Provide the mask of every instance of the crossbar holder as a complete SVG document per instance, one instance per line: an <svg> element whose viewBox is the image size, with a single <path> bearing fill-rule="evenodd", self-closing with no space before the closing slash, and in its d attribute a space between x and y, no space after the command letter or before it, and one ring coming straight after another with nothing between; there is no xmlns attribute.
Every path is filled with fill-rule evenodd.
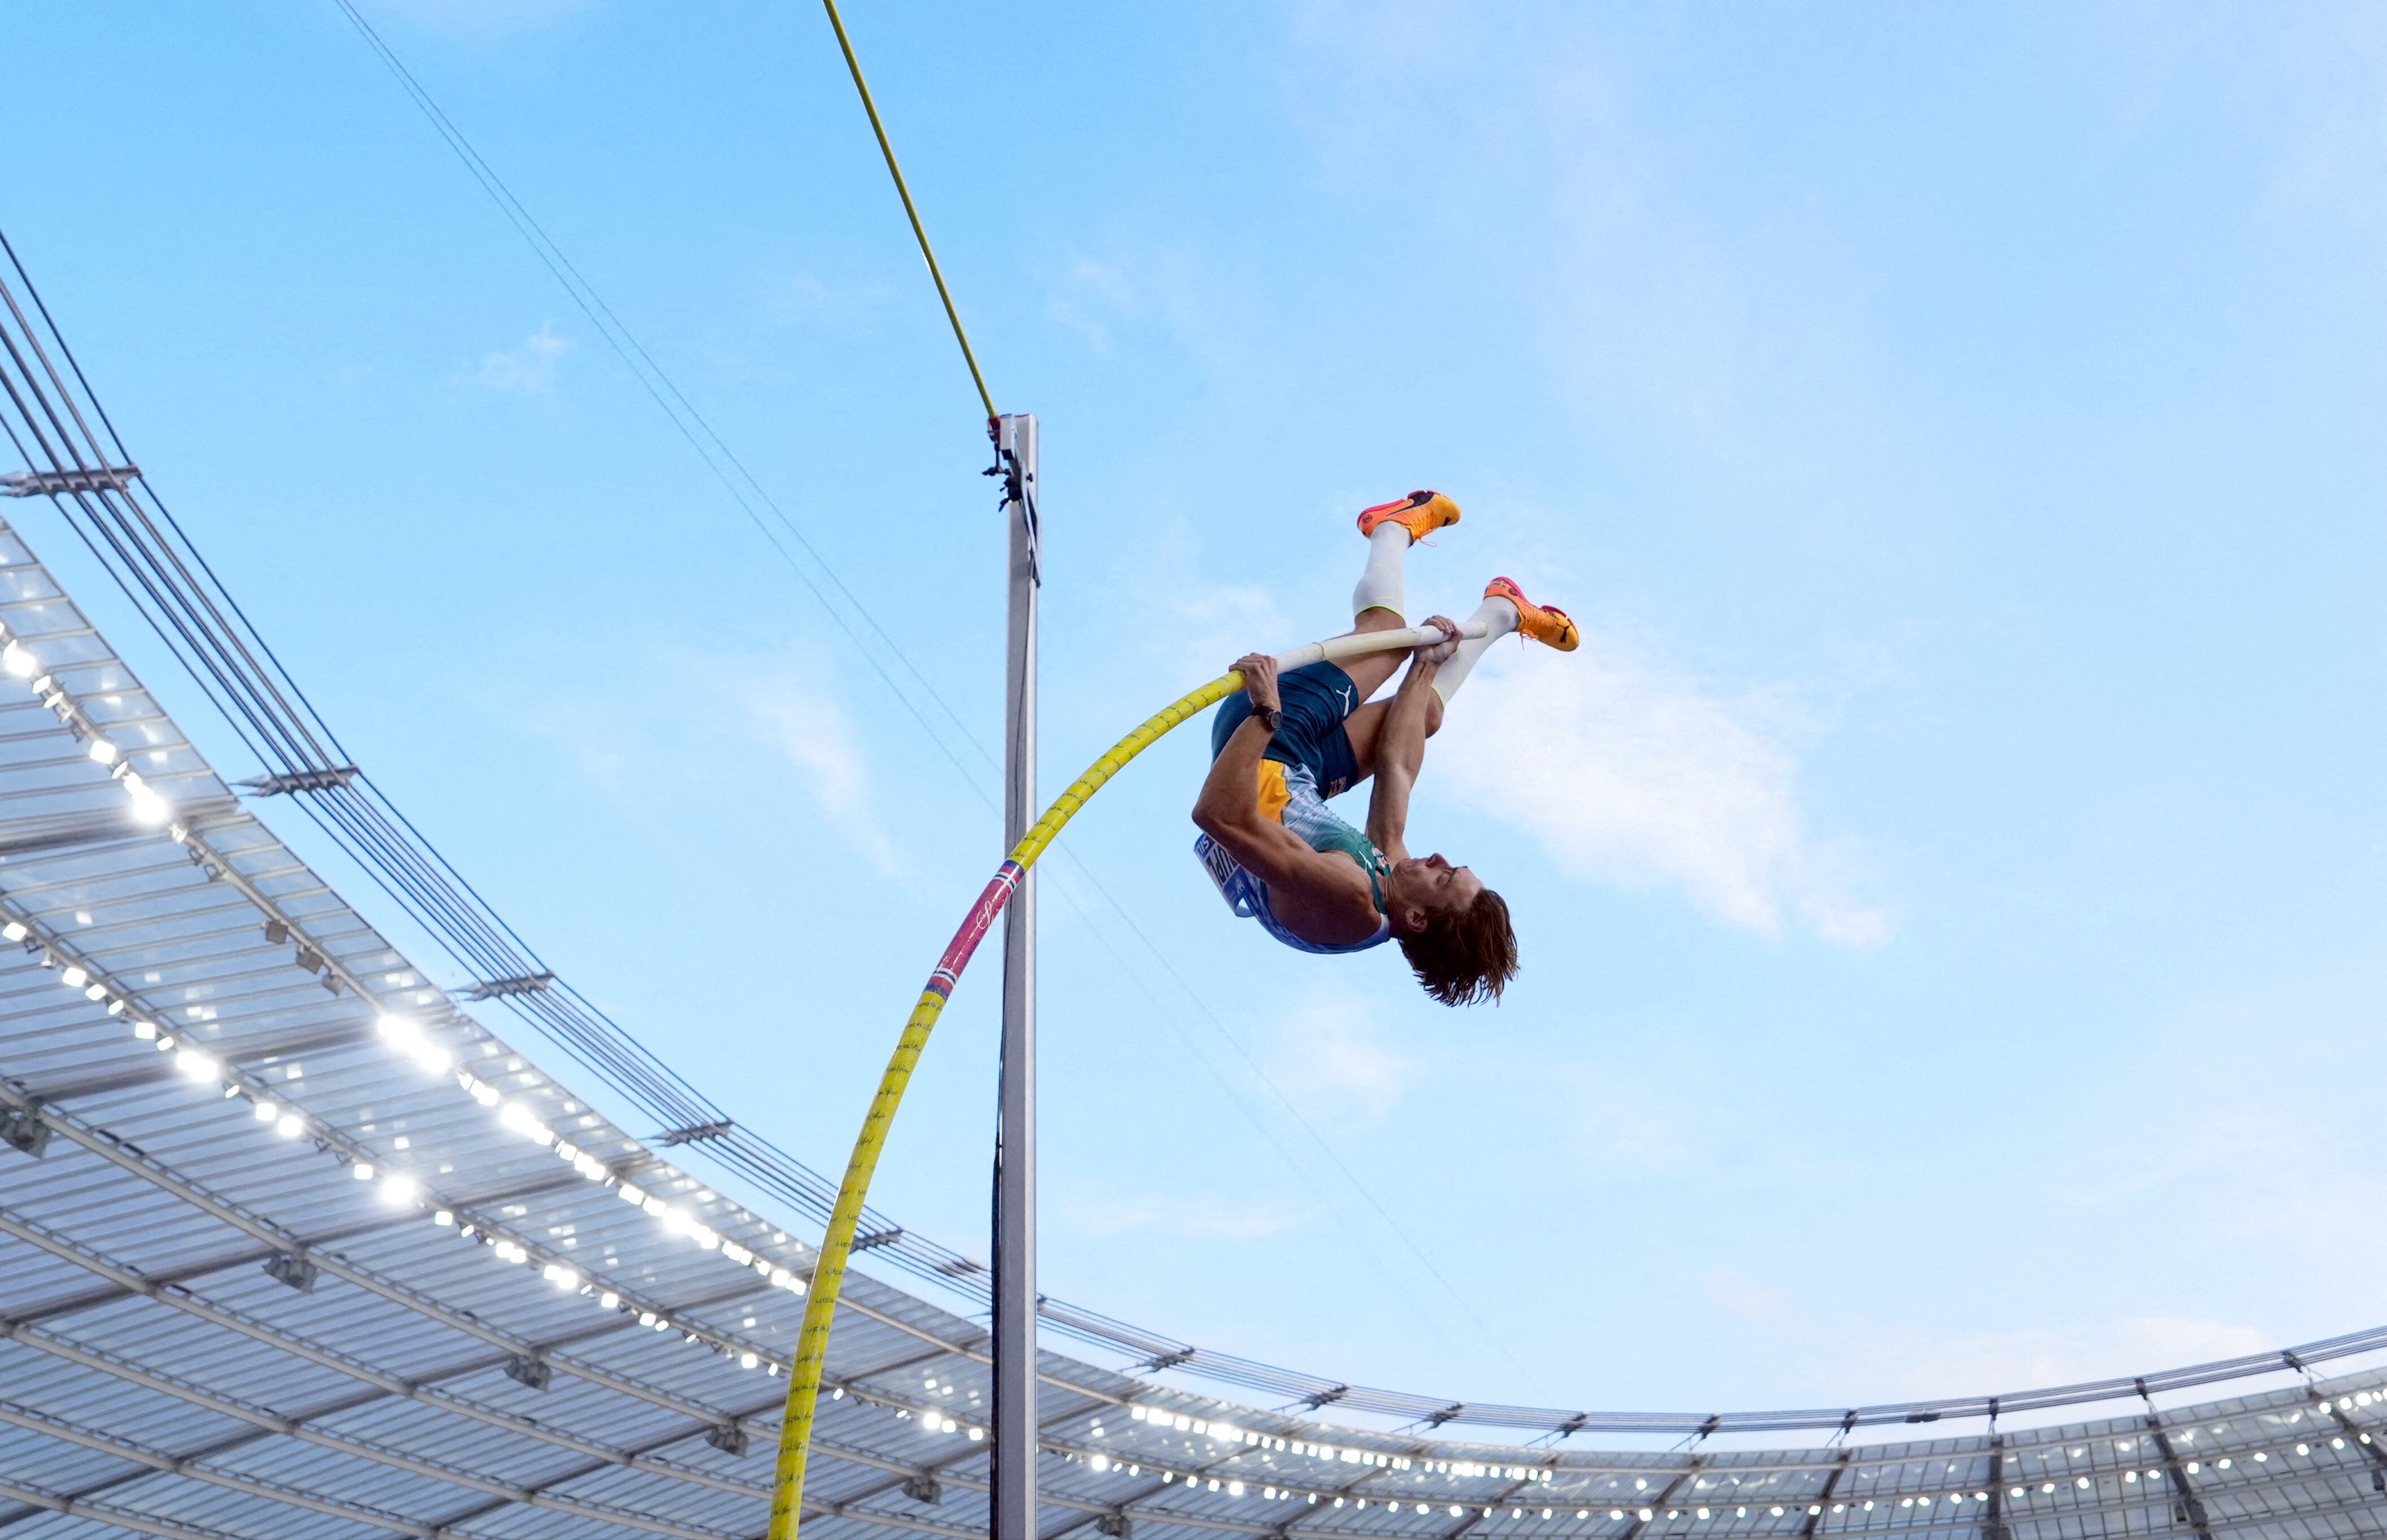
<svg viewBox="0 0 2387 1540"><path fill-rule="evenodd" d="M236 783L260 798L300 791L318 791L347 787L360 772L355 764L263 775Z"/></svg>
<svg viewBox="0 0 2387 1540"><path fill-rule="evenodd" d="M137 464L128 463L122 466L42 471L29 470L0 476L0 494L15 498L94 491L125 491L129 481L143 474Z"/></svg>

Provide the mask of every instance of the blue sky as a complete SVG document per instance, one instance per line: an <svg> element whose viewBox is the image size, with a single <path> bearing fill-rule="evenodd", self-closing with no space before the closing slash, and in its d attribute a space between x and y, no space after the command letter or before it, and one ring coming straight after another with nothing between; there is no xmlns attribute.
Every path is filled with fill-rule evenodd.
<svg viewBox="0 0 2387 1540"><path fill-rule="evenodd" d="M1433 746L1414 827L1509 897L1526 970L1497 1011L1434 1007L1391 958L1304 959L1229 918L1188 854L1200 735L1156 750L1080 821L1045 899L1045 1286L1214 1346L1354 1380L1480 1399L1688 1409L1994 1391L2246 1351L2376 1324L2386 821L2379 796L2387 22L2364 6L2195 6L857 7L849 19L1002 407L1042 415L1048 527L1043 780L1054 790L1129 724L1242 652L1336 630L1361 554L1352 512L1417 485L1451 491L1468 518L1409 564L1416 606L1459 611L1498 572L1585 622L1581 653L1496 651ZM562 970L751 1125L834 1170L917 983L1000 852L981 762L959 771L687 448L330 4L223 8L112 4L10 14L5 224L147 473L376 779ZM366 12L983 744L999 726L1001 537L972 395L821 17L802 6L363 0ZM919 1080L878 1191L909 1225L982 1254L993 974L966 984ZM25 531L230 775L255 769L42 510Z"/></svg>

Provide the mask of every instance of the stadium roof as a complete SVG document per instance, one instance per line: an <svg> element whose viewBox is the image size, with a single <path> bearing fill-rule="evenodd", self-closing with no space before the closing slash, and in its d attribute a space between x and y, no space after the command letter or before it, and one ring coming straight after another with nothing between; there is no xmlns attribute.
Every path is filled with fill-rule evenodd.
<svg viewBox="0 0 2387 1540"><path fill-rule="evenodd" d="M812 1253L804 1242L633 1139L435 986L243 805L9 528L0 534L0 1531L35 1540L111 1532L188 1537L758 1535L784 1382ZM1569 1430L1620 1422L1387 1394L1307 1394L1295 1412L1231 1406L1055 1352L1044 1354L1042 1532L1249 1536L1789 1536L1964 1531L2012 1540L2127 1534L2347 1535L2380 1532L2387 1374L2374 1372L2233 1400L2065 1427L1884 1445L1720 1451L1700 1431L1816 1425L1811 1412L1708 1419L1674 1451L1589 1450ZM916 1294L856 1274L846 1284L807 1494L808 1534L984 1534L986 1332ZM1547 1428L1547 1446L1497 1447L1441 1437L1459 1420ZM1393 1433L1324 1424L1321 1407L1382 1412L1435 1407ZM2154 1378L2156 1390L2281 1365L2268 1356ZM2114 1393L2112 1384L2043 1394L2036 1406ZM2375 1346L2368 1333L2318 1347L2313 1357ZM1845 1430L1896 1412L1845 1413Z"/></svg>

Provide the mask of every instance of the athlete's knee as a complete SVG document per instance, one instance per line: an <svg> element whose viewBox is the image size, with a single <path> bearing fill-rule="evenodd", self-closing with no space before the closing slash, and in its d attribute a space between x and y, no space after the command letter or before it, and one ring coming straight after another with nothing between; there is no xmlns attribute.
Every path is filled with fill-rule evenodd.
<svg viewBox="0 0 2387 1540"><path fill-rule="evenodd" d="M1424 733L1429 738L1435 735L1443 722L1446 707L1439 696L1430 695L1425 719Z"/></svg>

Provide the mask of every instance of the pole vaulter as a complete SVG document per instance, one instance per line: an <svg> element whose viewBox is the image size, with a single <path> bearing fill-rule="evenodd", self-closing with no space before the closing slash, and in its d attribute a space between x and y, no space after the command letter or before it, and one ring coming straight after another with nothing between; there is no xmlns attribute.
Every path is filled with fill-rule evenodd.
<svg viewBox="0 0 2387 1540"><path fill-rule="evenodd" d="M1310 800L1331 794L1316 782L1318 755L1299 747L1273 759L1265 756L1288 720L1299 733L1368 737L1368 768L1380 779L1369 824L1388 841L1350 833L1375 851L1381 872L1337 833L1321 843L1285 821L1279 828L1313 857L1342 850L1359 887L1372 883L1383 902L1374 912L1376 925L1404 938L1431 932L1437 914L1480 910L1491 893L1437 857L1408 858L1402 840L1408 789L1432 721L1491 641L1512 631L1570 651L1580 637L1562 611L1533 605L1509 579L1495 579L1475 616L1411 627L1400 623L1399 558L1425 532L1458 522L1458 506L1437 493L1421 492L1363 512L1359 526L1370 541L1370 569L1354 598L1358 629L1271 657L1257 654L1151 715L1106 751L1061 794L1016 844L971 907L924 985L873 1097L844 1174L813 1273L790 1379L776 1470L768 1540L793 1540L798 1527L808 1448L834 1316L868 1189L908 1083L939 1017L979 946L1043 852L1092 797L1143 751L1194 714L1240 691L1247 696L1215 725L1212 782L1239 774L1251 785L1311 778ZM1288 846L1269 852L1228 792L1206 787L1195 817L1204 824L1205 864L1220 877L1219 852L1250 884L1219 877L1304 944L1301 929L1332 930L1337 916L1321 921L1299 903L1270 905L1275 890L1303 882ZM1400 653L1412 653L1409 679L1378 716L1362 719L1360 701L1391 675ZM1334 695L1338 677L1353 690L1348 700L1286 711L1283 685L1307 678ZM1496 978L1471 973L1465 998L1494 995L1515 966L1512 941ZM1440 988L1412 950L1411 961L1429 991L1443 999L1459 987ZM1329 940L1302 946L1312 951L1358 950ZM1396 818L1385 820L1387 789L1396 787ZM1362 923L1354 908L1339 917L1349 928ZM1338 751L1358 762L1356 743Z"/></svg>

